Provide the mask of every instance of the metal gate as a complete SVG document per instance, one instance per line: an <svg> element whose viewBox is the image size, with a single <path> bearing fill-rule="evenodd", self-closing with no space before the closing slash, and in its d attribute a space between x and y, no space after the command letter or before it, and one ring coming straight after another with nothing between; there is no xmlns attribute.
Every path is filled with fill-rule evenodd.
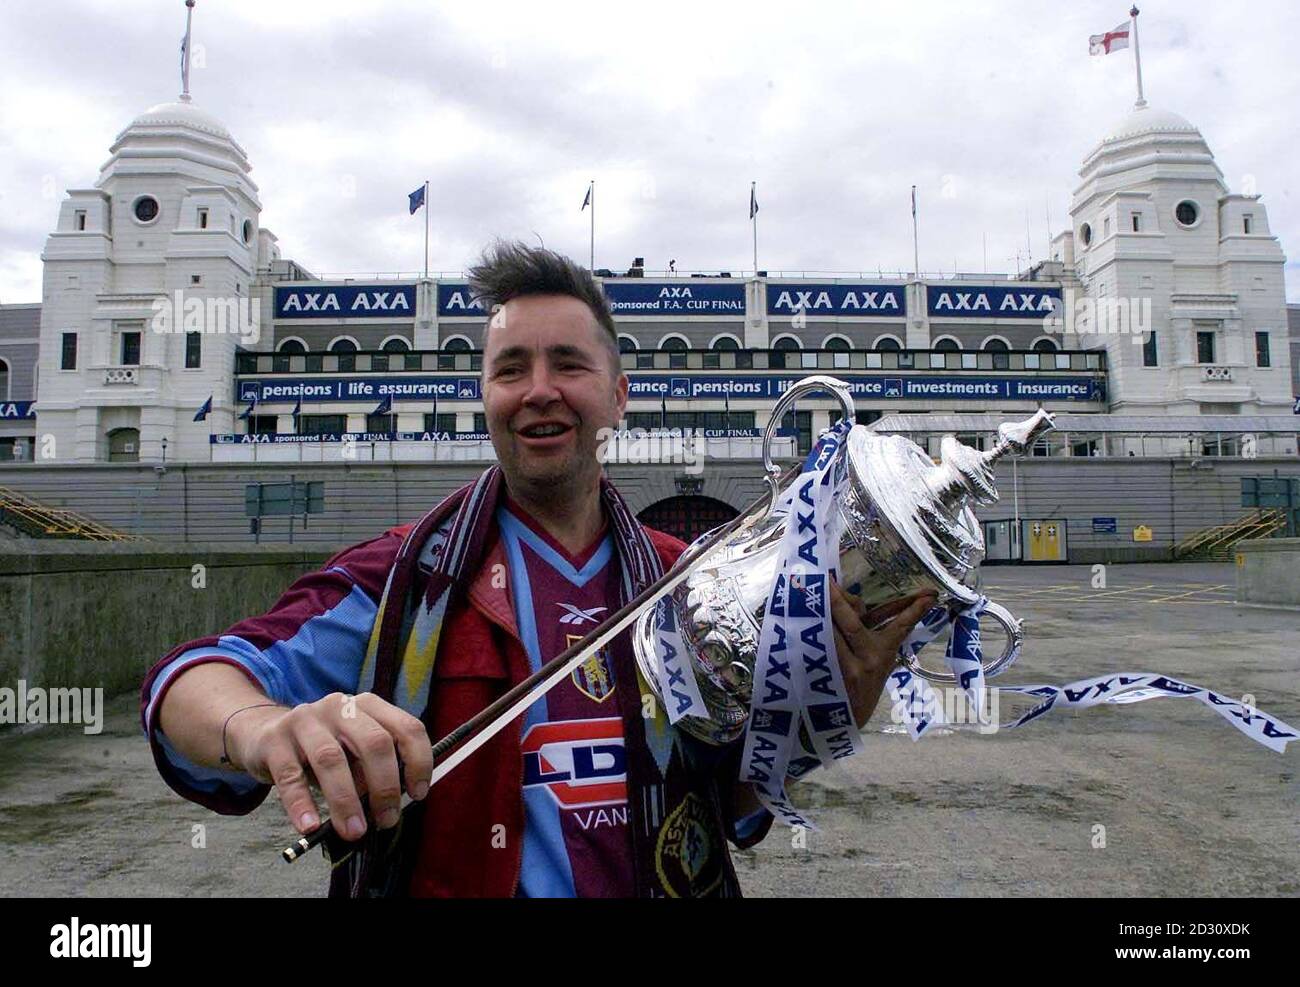
<svg viewBox="0 0 1300 987"><path fill-rule="evenodd" d="M643 510L638 517L641 522L652 528L671 534L689 544L700 535L733 519L739 512L722 501L703 496L676 496L658 502Z"/></svg>

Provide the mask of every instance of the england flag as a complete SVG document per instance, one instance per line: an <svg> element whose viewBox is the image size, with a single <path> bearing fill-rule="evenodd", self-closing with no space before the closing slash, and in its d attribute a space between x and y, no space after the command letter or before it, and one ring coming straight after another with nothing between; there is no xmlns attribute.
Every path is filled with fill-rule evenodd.
<svg viewBox="0 0 1300 987"><path fill-rule="evenodd" d="M1089 55L1104 55L1120 49L1127 48L1129 44L1130 22L1126 21L1121 25L1104 34L1089 36Z"/></svg>

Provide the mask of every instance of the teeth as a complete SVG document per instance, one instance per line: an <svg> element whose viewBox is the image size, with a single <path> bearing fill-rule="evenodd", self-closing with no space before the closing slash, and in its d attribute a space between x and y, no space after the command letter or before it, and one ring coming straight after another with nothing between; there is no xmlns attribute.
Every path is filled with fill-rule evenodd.
<svg viewBox="0 0 1300 987"><path fill-rule="evenodd" d="M526 434L533 437L544 437L559 434L565 430L564 426L555 424L532 427L526 430Z"/></svg>

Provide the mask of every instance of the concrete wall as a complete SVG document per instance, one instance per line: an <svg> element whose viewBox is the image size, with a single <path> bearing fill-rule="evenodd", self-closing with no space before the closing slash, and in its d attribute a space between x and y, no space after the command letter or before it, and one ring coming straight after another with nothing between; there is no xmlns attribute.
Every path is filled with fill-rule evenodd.
<svg viewBox="0 0 1300 987"><path fill-rule="evenodd" d="M298 576L319 566L328 553L318 550L193 544L181 551L161 550L156 546L0 540L0 613L4 620L0 638L0 686L15 687L20 678L30 686L103 688L109 696L138 688L148 667L178 643L223 630L245 616L265 611ZM205 565L205 588L193 587L195 564Z"/></svg>
<svg viewBox="0 0 1300 987"><path fill-rule="evenodd" d="M1276 538L1263 540L1249 540L1239 543L1236 548L1237 570L1236 602L1249 604L1300 608L1300 538Z"/></svg>
<svg viewBox="0 0 1300 987"><path fill-rule="evenodd" d="M152 466L136 464L0 465L0 486L11 487L51 505L73 508L105 523L162 542L217 542L230 547L254 543L244 511L245 486L255 482L324 481L325 512L310 517L305 531L300 516L292 524L293 543L333 549L369 538L388 527L414 520L445 495L478 475L485 463L363 463L178 465L159 476ZM981 520L1013 519L1018 514L1021 519L1065 519L1070 562L1167 560L1174 545L1197 530L1240 517L1240 479L1244 476L1300 476L1300 459L1203 459L1194 467L1188 459L1061 457L1003 461L997 468L1000 502L976 511ZM703 482L699 493L741 509L762 491L761 466L750 460L708 460L696 477ZM681 465L611 465L608 473L636 512L676 494L678 480L688 471ZM279 517L263 521L262 543L287 544L291 535L289 518ZM1116 517L1116 535L1093 533L1093 517ZM1140 524L1154 529L1151 543L1134 543L1131 532Z"/></svg>

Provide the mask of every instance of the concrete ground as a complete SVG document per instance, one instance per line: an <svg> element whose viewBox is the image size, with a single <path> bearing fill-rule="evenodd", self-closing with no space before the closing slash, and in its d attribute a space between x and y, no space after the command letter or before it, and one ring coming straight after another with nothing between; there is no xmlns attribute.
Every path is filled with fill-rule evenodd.
<svg viewBox="0 0 1300 987"><path fill-rule="evenodd" d="M757 896L1295 896L1300 893L1300 741L1282 756L1254 743L1194 699L1159 699L1135 705L1053 713L1026 727L989 736L954 731L914 743L891 723L884 705L868 727L866 753L832 776L812 777L794 790L820 827L795 848L790 831L774 831L760 848L735 855L746 894ZM273 799L247 818L224 818L183 801L162 784L136 726L133 696L112 702L103 733L92 738L69 726L0 735L0 893L7 895L149 895L296 896L322 893L328 866L315 854L292 866L277 857L290 831ZM1260 710L1300 727L1300 612L1235 607L1230 564L1108 566L1098 587L1091 566L986 568L986 592L1027 620L1026 655L997 684L1065 683L1106 672L1159 671L1236 697L1251 694Z"/></svg>

